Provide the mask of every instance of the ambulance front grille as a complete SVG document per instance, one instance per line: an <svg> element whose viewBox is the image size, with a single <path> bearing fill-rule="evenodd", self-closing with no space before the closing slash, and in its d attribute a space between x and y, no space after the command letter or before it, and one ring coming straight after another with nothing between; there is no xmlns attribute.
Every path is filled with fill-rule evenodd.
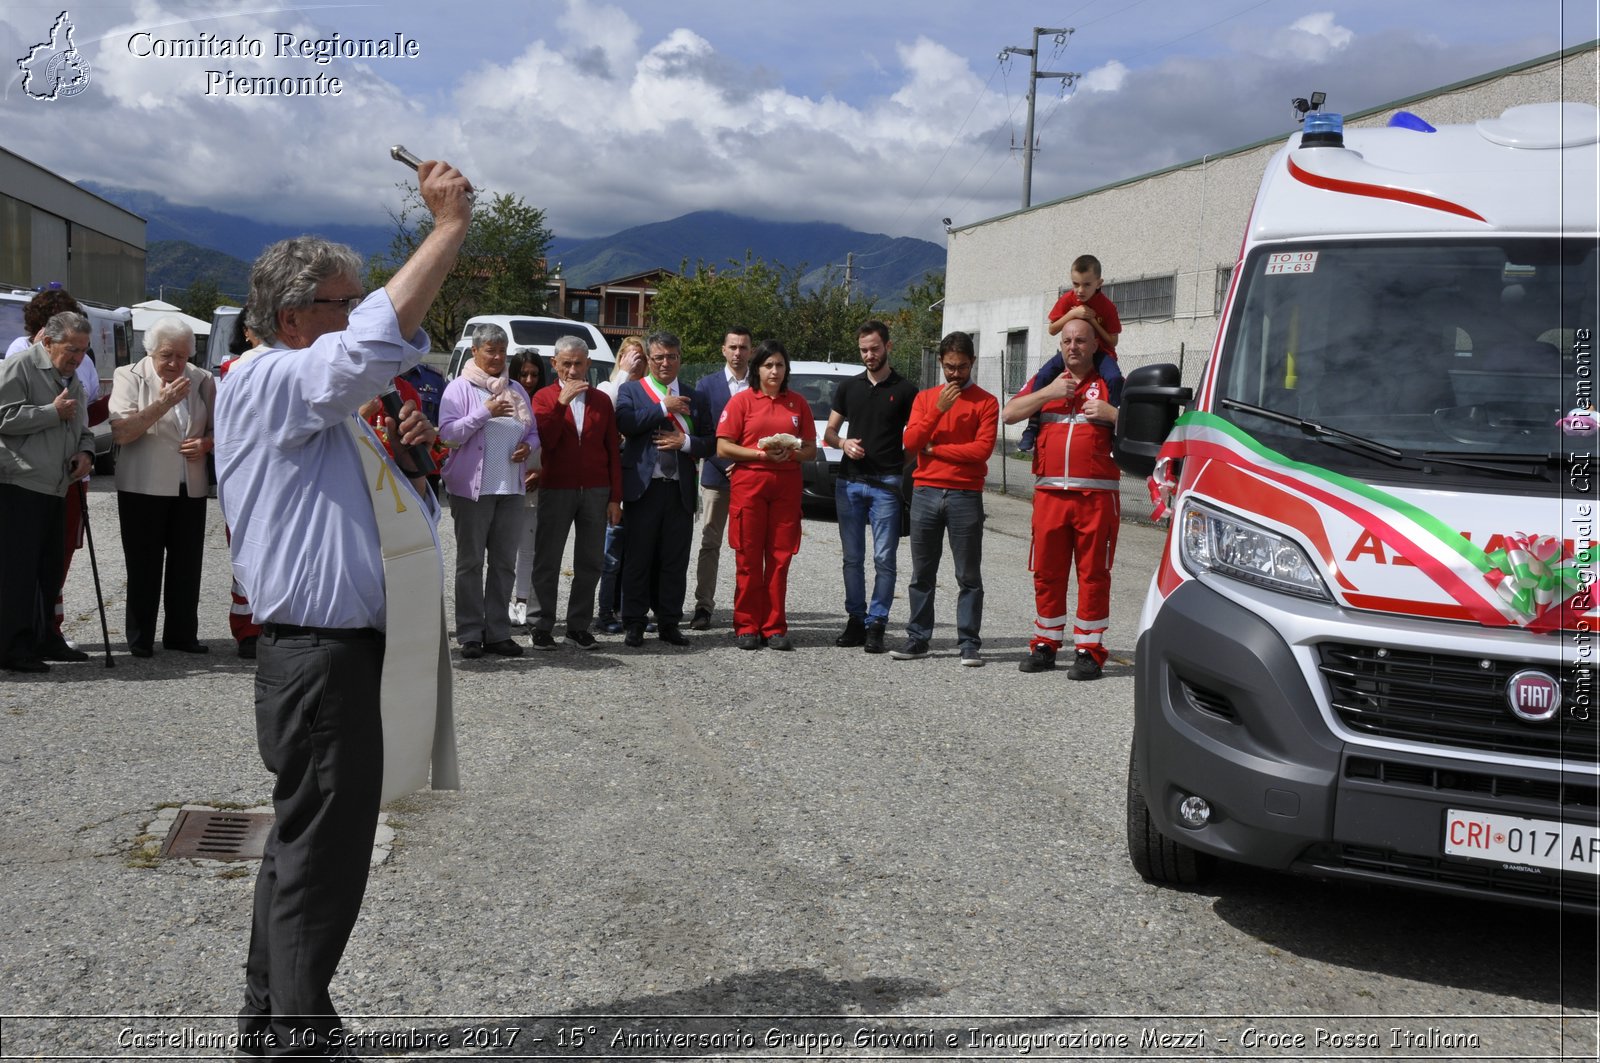
<svg viewBox="0 0 1600 1063"><path fill-rule="evenodd" d="M1564 704L1554 719L1544 723L1526 723L1512 714L1506 694L1509 677L1531 666L1523 662L1325 642L1319 646L1319 669L1326 682L1333 710L1347 727L1362 734L1460 748L1600 764L1600 729L1596 723L1594 668L1545 669L1553 675L1559 671Z"/></svg>

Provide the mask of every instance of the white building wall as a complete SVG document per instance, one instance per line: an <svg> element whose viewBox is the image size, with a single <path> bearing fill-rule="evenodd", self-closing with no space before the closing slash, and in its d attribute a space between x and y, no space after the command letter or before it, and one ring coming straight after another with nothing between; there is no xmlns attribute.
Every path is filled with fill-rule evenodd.
<svg viewBox="0 0 1600 1063"><path fill-rule="evenodd" d="M1236 261L1251 206L1266 163L1286 136L959 229L949 234L944 330L969 330L979 341L978 383L1004 399L1010 392L1002 380L1002 351L1011 330L1028 329L1028 366L1036 367L1055 350L1045 315L1069 280L1071 260L1085 252L1100 258L1107 282L1176 274L1175 312L1169 320L1125 322L1117 353L1124 371L1158 361L1182 362L1184 383L1194 386L1216 336L1215 292L1219 269L1229 270ZM1592 45L1346 118L1350 125L1384 125L1396 110L1411 110L1435 124L1472 122L1524 103L1558 99L1600 105L1596 47Z"/></svg>

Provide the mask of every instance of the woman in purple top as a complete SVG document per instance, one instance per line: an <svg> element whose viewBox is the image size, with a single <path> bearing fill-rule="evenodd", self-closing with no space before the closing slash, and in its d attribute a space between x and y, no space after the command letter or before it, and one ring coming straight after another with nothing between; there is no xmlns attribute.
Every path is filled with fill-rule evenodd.
<svg viewBox="0 0 1600 1063"><path fill-rule="evenodd" d="M441 401L439 437L452 449L440 474L449 496L457 547L455 580L456 634L463 658L478 658L487 652L509 657L521 656L523 649L511 636L510 619L503 604L512 597L517 550L524 522L526 463L540 445L527 391L507 374L507 335L498 325L479 325L472 333L472 359L447 387Z"/></svg>

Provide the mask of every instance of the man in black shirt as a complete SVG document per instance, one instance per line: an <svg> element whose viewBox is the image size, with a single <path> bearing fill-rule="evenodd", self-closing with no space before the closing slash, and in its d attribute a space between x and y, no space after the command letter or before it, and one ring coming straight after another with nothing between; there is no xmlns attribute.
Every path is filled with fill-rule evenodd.
<svg viewBox="0 0 1600 1063"><path fill-rule="evenodd" d="M889 363L890 345L888 325L871 319L858 329L858 348L866 372L845 382L837 391L824 435L825 444L843 450L840 478L836 486L836 505L842 548L847 624L835 644L842 647L864 646L867 653L885 653L884 633L894 592L901 516L903 471L906 463L901 441L916 393L915 385L898 374ZM869 605L865 588L865 529L871 522L874 550L874 585ZM847 424L850 437L841 438L838 431Z"/></svg>

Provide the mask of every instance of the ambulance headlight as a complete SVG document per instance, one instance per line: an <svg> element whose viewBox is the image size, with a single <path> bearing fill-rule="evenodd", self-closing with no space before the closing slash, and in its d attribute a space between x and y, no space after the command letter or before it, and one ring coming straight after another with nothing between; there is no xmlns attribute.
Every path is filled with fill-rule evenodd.
<svg viewBox="0 0 1600 1063"><path fill-rule="evenodd" d="M1282 592L1312 599L1331 600L1327 587L1302 548L1287 537L1196 502L1188 502L1184 509L1181 528L1181 547L1184 564L1192 571L1205 571Z"/></svg>

